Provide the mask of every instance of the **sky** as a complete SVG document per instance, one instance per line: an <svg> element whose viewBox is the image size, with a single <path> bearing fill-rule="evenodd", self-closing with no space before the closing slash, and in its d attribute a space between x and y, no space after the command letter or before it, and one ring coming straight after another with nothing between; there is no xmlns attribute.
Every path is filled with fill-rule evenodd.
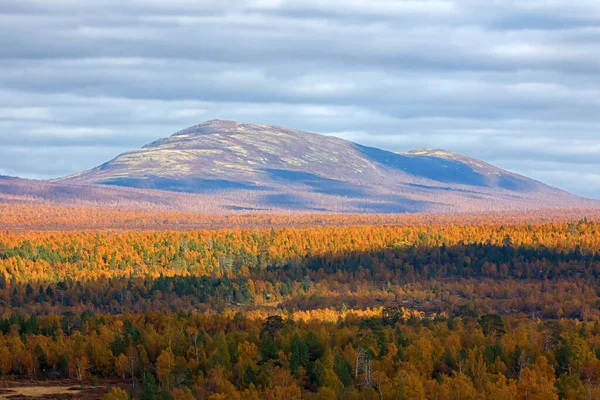
<svg viewBox="0 0 600 400"><path fill-rule="evenodd" d="M40 179L60 177L94 167L124 152L208 119L223 119L279 125L342 137L359 143L399 152L419 148L441 148L471 156L584 196L600 198L600 3L596 0L405 0L291 0L223 1L174 0L0 0L0 174Z"/></svg>

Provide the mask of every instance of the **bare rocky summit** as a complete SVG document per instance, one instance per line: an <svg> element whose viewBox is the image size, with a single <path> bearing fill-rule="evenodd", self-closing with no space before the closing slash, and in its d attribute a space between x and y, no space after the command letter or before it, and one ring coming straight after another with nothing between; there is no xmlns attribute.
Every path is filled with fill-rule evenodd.
<svg viewBox="0 0 600 400"><path fill-rule="evenodd" d="M405 153L397 153L358 144L338 138L270 125L240 123L233 121L212 120L180 131L169 137L152 142L140 149L125 153L91 170L57 180L56 184L105 185L195 194L199 201L214 201L222 210L282 210L356 212L440 212L579 207L595 207L596 202L578 197L528 178L497 168L485 162L439 149L420 149Z"/></svg>

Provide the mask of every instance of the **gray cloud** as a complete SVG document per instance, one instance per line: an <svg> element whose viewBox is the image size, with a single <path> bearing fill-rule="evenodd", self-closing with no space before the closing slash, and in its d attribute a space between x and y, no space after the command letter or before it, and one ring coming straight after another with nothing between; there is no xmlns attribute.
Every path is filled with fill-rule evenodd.
<svg viewBox="0 0 600 400"><path fill-rule="evenodd" d="M587 196L600 197L600 136L597 132L600 117L600 3L593 0L568 1L467 0L345 1L343 8L338 1L234 0L222 2L181 0L121 1L4 0L0 4L0 82L0 173L45 179L73 173L96 165L130 149L207 119L220 118L275 124L330 134L396 151L420 147L442 147L486 160L499 166Z"/></svg>

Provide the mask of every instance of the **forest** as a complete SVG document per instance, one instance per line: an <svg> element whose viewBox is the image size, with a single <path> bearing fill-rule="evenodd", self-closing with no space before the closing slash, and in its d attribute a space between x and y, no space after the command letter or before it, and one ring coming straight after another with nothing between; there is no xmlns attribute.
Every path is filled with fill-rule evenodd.
<svg viewBox="0 0 600 400"><path fill-rule="evenodd" d="M600 399L600 224L597 217L562 212L550 218L537 215L449 217L317 216L234 216L194 221L192 215L110 211L123 225L108 226L98 209L71 213L49 207L51 213L6 213L0 216L4 228L0 233L0 381L68 382L90 386L111 382L98 397L113 399L592 399ZM46 219L43 230L26 229L28 221Z"/></svg>

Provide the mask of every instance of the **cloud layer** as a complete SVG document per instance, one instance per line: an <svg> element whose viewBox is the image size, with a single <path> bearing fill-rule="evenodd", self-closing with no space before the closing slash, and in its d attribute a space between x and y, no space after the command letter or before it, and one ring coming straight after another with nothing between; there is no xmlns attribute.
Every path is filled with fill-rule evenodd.
<svg viewBox="0 0 600 400"><path fill-rule="evenodd" d="M404 151L419 147L440 147L467 154L582 195L600 198L600 2L588 0L574 2L531 0L390 1L382 0L308 1L262 0L257 1L123 0L3 0L0 4L0 129L0 174L45 178L62 176L98 165L118 154L207 119L218 118L283 125L333 135L395 151Z"/></svg>

